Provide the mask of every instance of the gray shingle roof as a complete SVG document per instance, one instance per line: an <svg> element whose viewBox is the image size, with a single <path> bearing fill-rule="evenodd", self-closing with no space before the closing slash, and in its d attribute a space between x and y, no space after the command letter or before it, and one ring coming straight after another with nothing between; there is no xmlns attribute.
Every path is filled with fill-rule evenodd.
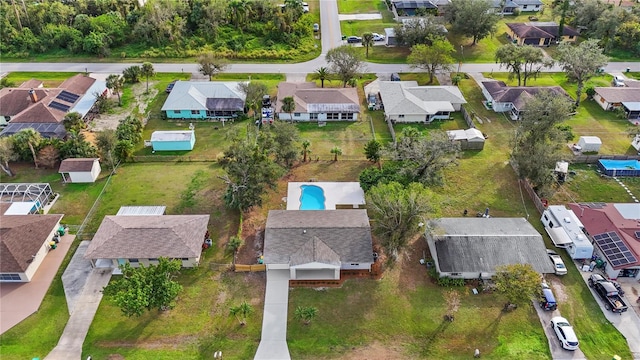
<svg viewBox="0 0 640 360"><path fill-rule="evenodd" d="M63 215L2 215L0 218L0 272L24 272L30 264L34 255L40 250L47 238L58 224Z"/></svg>
<svg viewBox="0 0 640 360"><path fill-rule="evenodd" d="M266 264L300 264L308 262L312 259L321 260L327 263L334 263L334 257L331 252L335 253L340 261L346 263L372 263L372 242L370 226L366 210L355 209L353 210L322 210L318 211L286 210L273 210L269 211L265 232L264 249L264 258ZM328 249L324 248L325 244Z"/></svg>
<svg viewBox="0 0 640 360"><path fill-rule="evenodd" d="M495 102L509 103L513 103L518 109L522 110L528 99L534 95L542 91L549 91L559 95L569 96L563 88L559 86L535 87L530 86L524 87L512 87L508 86L502 81L483 81L482 84L489 93Z"/></svg>
<svg viewBox="0 0 640 360"><path fill-rule="evenodd" d="M596 87L595 91L608 102L635 102L640 101L640 89L636 88L618 87Z"/></svg>
<svg viewBox="0 0 640 360"><path fill-rule="evenodd" d="M536 271L542 273L553 273L554 269L547 255L542 237L529 222L522 218L442 218L430 222L431 233L435 241L436 254L440 270L444 272L495 272L496 266L519 263L530 263Z"/></svg>
<svg viewBox="0 0 640 360"><path fill-rule="evenodd" d="M192 258L200 255L210 215L161 215L159 216L106 216L103 221L86 251L85 258L90 259L141 258L157 258L161 257L176 258Z"/></svg>
<svg viewBox="0 0 640 360"><path fill-rule="evenodd" d="M440 111L454 111L452 104L463 104L467 102L457 86L418 86L417 81L380 81L380 95L387 115L408 114L434 114Z"/></svg>

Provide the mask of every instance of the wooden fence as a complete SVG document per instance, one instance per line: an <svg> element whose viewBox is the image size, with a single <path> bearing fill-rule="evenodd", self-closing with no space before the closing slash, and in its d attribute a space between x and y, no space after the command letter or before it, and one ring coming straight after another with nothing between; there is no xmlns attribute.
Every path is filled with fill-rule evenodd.
<svg viewBox="0 0 640 360"><path fill-rule="evenodd" d="M579 155L570 160L570 162L575 163L585 163L589 164L596 163L601 159L614 160L640 160L640 156L636 155Z"/></svg>
<svg viewBox="0 0 640 360"><path fill-rule="evenodd" d="M469 128L475 128L475 124L473 122L472 116L469 114L464 106L461 106L461 112Z"/></svg>
<svg viewBox="0 0 640 360"><path fill-rule="evenodd" d="M133 156L132 161L135 162L215 162L217 161L216 157L196 156L183 156L153 155L142 155L138 156Z"/></svg>
<svg viewBox="0 0 640 360"><path fill-rule="evenodd" d="M546 207L542 200L539 197L526 179L520 179L519 181L519 185L524 188L529 195L536 208L540 214L540 215L545 211Z"/></svg>
<svg viewBox="0 0 640 360"><path fill-rule="evenodd" d="M235 267L235 272L259 272L266 271L266 265L264 264L244 265L245 264L236 264Z"/></svg>
<svg viewBox="0 0 640 360"><path fill-rule="evenodd" d="M393 127L393 125L390 119L388 118L385 119L385 120L388 126L393 142L394 146L396 143L396 136L395 131Z"/></svg>

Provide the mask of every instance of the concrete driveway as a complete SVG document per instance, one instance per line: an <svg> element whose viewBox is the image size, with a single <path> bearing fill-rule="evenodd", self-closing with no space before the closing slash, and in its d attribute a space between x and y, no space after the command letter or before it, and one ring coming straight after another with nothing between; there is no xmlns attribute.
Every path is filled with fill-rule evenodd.
<svg viewBox="0 0 640 360"><path fill-rule="evenodd" d="M552 311L546 311L542 309L537 301L534 301L534 306L538 315L544 331L548 339L549 348L553 359L556 360L563 360L568 359L581 360L586 358L581 350L572 351L564 350L561 345L554 331L550 325L551 318L558 316L562 316L558 310ZM577 333L578 340L580 340L580 334Z"/></svg>
<svg viewBox="0 0 640 360"><path fill-rule="evenodd" d="M289 284L290 274L289 269L273 269L267 271L267 277L264 306L264 310L261 340L255 356L253 360L285 360L290 359L290 356L286 340L287 324Z"/></svg>
<svg viewBox="0 0 640 360"><path fill-rule="evenodd" d="M49 251L34 276L31 282L27 283L4 283L0 284L0 334L1 334L13 327L38 310L42 302L44 297L50 286L76 235L65 235L61 239L56 249Z"/></svg>

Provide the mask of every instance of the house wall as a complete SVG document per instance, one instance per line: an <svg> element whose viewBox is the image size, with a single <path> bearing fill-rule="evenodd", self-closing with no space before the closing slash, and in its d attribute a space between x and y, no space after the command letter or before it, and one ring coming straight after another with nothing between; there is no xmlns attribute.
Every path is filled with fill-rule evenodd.
<svg viewBox="0 0 640 360"><path fill-rule="evenodd" d="M76 183L92 183L96 180L93 177L92 172L70 172L69 174L68 172L68 177L71 181L69 182Z"/></svg>
<svg viewBox="0 0 640 360"><path fill-rule="evenodd" d="M101 172L101 167L99 161L94 161L94 163L92 167L91 174L93 181L91 182L93 182L97 179Z"/></svg>
<svg viewBox="0 0 640 360"><path fill-rule="evenodd" d="M206 110L168 110L164 112L166 113L166 118L175 119L203 119L207 118L206 114Z"/></svg>
<svg viewBox="0 0 640 360"><path fill-rule="evenodd" d="M482 141L475 141L461 140L459 141L461 148L461 150L482 150L484 146L484 142Z"/></svg>
<svg viewBox="0 0 640 360"><path fill-rule="evenodd" d="M340 269L337 267L334 269L325 268L327 269L299 269L295 267L290 267L290 279L295 280L340 280Z"/></svg>
<svg viewBox="0 0 640 360"><path fill-rule="evenodd" d="M341 265L341 269L346 270L371 270L371 267L372 263L342 263Z"/></svg>
<svg viewBox="0 0 640 360"><path fill-rule="evenodd" d="M603 108L605 110L613 110L615 107L615 105L611 103L610 103L599 94L597 92L593 97L597 104ZM621 106L621 104L617 105L620 106Z"/></svg>
<svg viewBox="0 0 640 360"><path fill-rule="evenodd" d="M152 146L154 151L185 151L192 150L195 143L195 139L193 136L191 141L152 141Z"/></svg>
<svg viewBox="0 0 640 360"><path fill-rule="evenodd" d="M543 8L542 7L541 5L518 5L519 10L522 12L532 12L539 11Z"/></svg>
<svg viewBox="0 0 640 360"><path fill-rule="evenodd" d="M140 258L138 259L125 259L129 263L131 267L139 267L141 263L146 267L152 264L156 265L159 263L157 259L152 260L147 258ZM199 262L199 257L195 258L189 258L179 259L182 263L182 267L187 268L192 268L198 266ZM118 263L117 259L113 259L115 267L117 267ZM132 260L138 260L137 261Z"/></svg>
<svg viewBox="0 0 640 360"><path fill-rule="evenodd" d="M49 242L53 239L55 231L59 228L59 221L51 230L49 234L45 239L42 244L32 261L28 267L25 272L19 273L10 273L13 274L17 274L20 276L20 280L0 280L0 282L30 282L41 264L50 250ZM9 274L7 273L1 273L4 274Z"/></svg>
<svg viewBox="0 0 640 360"><path fill-rule="evenodd" d="M426 114L419 114L407 115L405 114L402 118L400 115L394 114L395 115L390 115L386 116L393 122L404 123L423 123L428 120L426 120Z"/></svg>
<svg viewBox="0 0 640 360"><path fill-rule="evenodd" d="M497 102L493 102L492 104L494 112L507 112L512 110L513 108L513 104L511 103L505 103Z"/></svg>
<svg viewBox="0 0 640 360"><path fill-rule="evenodd" d="M310 120L310 113L292 113L292 114L280 112L278 115L278 119L283 120L304 121L314 122L319 121L357 121L358 117L358 113L353 113L353 119L343 119L344 114L340 114L340 119L336 120L337 119L327 119L327 113L321 113L317 114L318 116L317 121L316 119Z"/></svg>

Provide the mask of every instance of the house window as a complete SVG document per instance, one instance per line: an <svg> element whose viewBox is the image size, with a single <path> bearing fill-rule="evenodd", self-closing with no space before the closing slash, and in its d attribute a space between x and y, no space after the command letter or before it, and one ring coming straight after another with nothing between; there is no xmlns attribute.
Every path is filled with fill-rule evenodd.
<svg viewBox="0 0 640 360"><path fill-rule="evenodd" d="M152 261L153 261L157 262L158 260L158 258L149 258L150 263Z"/></svg>
<svg viewBox="0 0 640 360"><path fill-rule="evenodd" d="M352 113L344 113L340 116L342 116L342 119L347 120L353 120L354 116L354 114Z"/></svg>
<svg viewBox="0 0 640 360"><path fill-rule="evenodd" d="M0 274L0 280L7 281L20 281L21 279L20 275L16 273L9 273L5 274Z"/></svg>
<svg viewBox="0 0 640 360"><path fill-rule="evenodd" d="M175 114L179 114L182 112L179 110L173 110L173 113Z"/></svg>
<svg viewBox="0 0 640 360"><path fill-rule="evenodd" d="M309 114L310 120L318 120L318 114L316 113L311 113Z"/></svg>
<svg viewBox="0 0 640 360"><path fill-rule="evenodd" d="M459 276L462 274L457 272L453 272L449 274L452 276Z"/></svg>
<svg viewBox="0 0 640 360"><path fill-rule="evenodd" d="M9 116L4 116L4 118L6 121L10 121L11 119L11 117Z"/></svg>
<svg viewBox="0 0 640 360"><path fill-rule="evenodd" d="M569 40L573 40L574 38L574 36L569 36L568 38Z"/></svg>
<svg viewBox="0 0 640 360"><path fill-rule="evenodd" d="M293 113L294 117L300 117L301 113L294 113L294 115Z"/></svg>
<svg viewBox="0 0 640 360"><path fill-rule="evenodd" d="M130 262L128 263L138 263L139 261L139 259L135 258L131 258L127 260Z"/></svg>
<svg viewBox="0 0 640 360"><path fill-rule="evenodd" d="M359 263L351 263L353 264L349 264L352 266L359 266Z"/></svg>
<svg viewBox="0 0 640 360"><path fill-rule="evenodd" d="M527 9L528 5L523 5L523 9Z"/></svg>
<svg viewBox="0 0 640 360"><path fill-rule="evenodd" d="M406 116L403 114L398 115L399 118L403 118Z"/></svg>
<svg viewBox="0 0 640 360"><path fill-rule="evenodd" d="M186 261L190 260L188 259L190 258L181 258L181 260Z"/></svg>
<svg viewBox="0 0 640 360"><path fill-rule="evenodd" d="M199 115L200 113L200 111L198 110L191 110L191 114L194 115Z"/></svg>
<svg viewBox="0 0 640 360"><path fill-rule="evenodd" d="M339 120L340 118L340 113L327 113L327 120Z"/></svg>

